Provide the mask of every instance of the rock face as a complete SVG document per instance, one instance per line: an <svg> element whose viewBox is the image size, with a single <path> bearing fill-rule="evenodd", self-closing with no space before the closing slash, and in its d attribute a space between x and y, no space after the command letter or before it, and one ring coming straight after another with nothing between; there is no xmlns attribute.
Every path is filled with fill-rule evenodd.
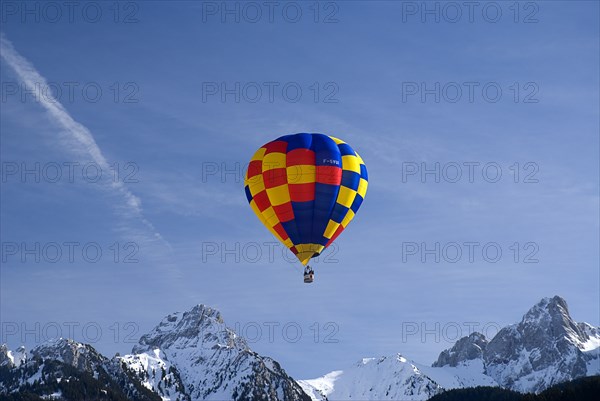
<svg viewBox="0 0 600 401"><path fill-rule="evenodd" d="M43 344L35 348L31 352L32 359L45 360L52 360L61 362L71 366L81 371L92 373L101 368L108 362L108 359L99 353L90 345L79 343L73 340L60 338Z"/></svg>
<svg viewBox="0 0 600 401"><path fill-rule="evenodd" d="M9 350L5 343L0 346L0 367L5 366L10 368L14 367L18 367L22 364L26 362L27 358L27 353L24 346L20 346L14 351Z"/></svg>
<svg viewBox="0 0 600 401"><path fill-rule="evenodd" d="M596 373L588 371L588 364L598 357L597 347L600 343L597 329L585 324L579 324L573 321L569 314L566 301L559 296L543 299L526 313L520 323L503 328L488 344L483 354L486 373L496 380L503 387L523 392L538 392L554 384Z"/></svg>
<svg viewBox="0 0 600 401"><path fill-rule="evenodd" d="M1 345L0 346L0 366L6 366L10 367L14 366L12 355L9 355L10 351L6 345L7 344L3 344Z"/></svg>
<svg viewBox="0 0 600 401"><path fill-rule="evenodd" d="M161 395L194 400L221 400L226 399L243 400L247 399L280 400L310 400L296 381L289 377L276 361L259 355L250 349L244 339L238 336L226 326L220 313L209 307L199 305L186 312L169 315L164 319L149 333L141 337L139 344L133 348L133 355L127 355L121 358L130 368L148 378L145 382ZM164 380L157 380L158 369Z"/></svg>
<svg viewBox="0 0 600 401"><path fill-rule="evenodd" d="M458 340L452 348L443 351L439 356L437 361L431 366L438 367L447 366L456 367L462 362L482 358L484 350L487 348L488 342L484 335L480 333L475 332Z"/></svg>

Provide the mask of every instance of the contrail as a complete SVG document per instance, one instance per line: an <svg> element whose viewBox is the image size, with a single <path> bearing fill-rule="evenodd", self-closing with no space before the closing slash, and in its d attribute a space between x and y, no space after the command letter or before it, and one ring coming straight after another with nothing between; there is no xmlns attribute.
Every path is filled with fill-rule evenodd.
<svg viewBox="0 0 600 401"><path fill-rule="evenodd" d="M31 63L18 53L11 42L1 32L0 41L1 57L14 71L26 87L35 94L40 103L47 111L55 122L65 129L69 139L71 139L76 148L70 148L69 151L80 152L89 156L102 169L108 171L110 166L89 129L73 119L61 103L48 92L42 96L39 92L44 88L49 88L46 80L34 67ZM122 197L125 202L125 209L129 217L134 217L140 220L151 233L151 238L160 240L170 247L151 223L143 216L139 198L134 195L123 183L117 180L112 180L110 188Z"/></svg>

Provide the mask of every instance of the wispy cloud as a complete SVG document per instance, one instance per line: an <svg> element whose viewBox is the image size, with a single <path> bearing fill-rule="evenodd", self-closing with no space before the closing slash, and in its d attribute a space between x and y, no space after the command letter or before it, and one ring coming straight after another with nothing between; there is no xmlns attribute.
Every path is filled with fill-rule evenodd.
<svg viewBox="0 0 600 401"><path fill-rule="evenodd" d="M40 105L46 110L53 121L64 129L63 137L66 141L66 150L81 156L89 158L103 170L110 170L110 165L88 128L75 120L58 100L48 93L37 93L48 87L48 82L35 68L29 61L19 54L10 41L1 32L0 39L1 57L13 70L30 92L35 93ZM104 187L122 199L122 203L114 205L123 217L136 219L142 223L146 232L143 236L148 240L158 240L170 247L150 221L143 216L140 199L131 192L123 182L113 180ZM139 232L135 236L140 237Z"/></svg>

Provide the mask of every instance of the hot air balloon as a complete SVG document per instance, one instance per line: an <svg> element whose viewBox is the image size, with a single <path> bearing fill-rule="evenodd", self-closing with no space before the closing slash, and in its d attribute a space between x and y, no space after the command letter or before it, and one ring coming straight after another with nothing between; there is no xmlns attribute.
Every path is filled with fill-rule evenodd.
<svg viewBox="0 0 600 401"><path fill-rule="evenodd" d="M264 145L257 150L249 163L244 182L247 199L253 211L272 234L292 252L305 267L309 264L310 259L317 256L335 240L353 219L364 200L368 184L367 169L362 159L352 147L338 138L318 133L300 133L280 137ZM312 282L313 272L308 266L305 270L305 282Z"/></svg>

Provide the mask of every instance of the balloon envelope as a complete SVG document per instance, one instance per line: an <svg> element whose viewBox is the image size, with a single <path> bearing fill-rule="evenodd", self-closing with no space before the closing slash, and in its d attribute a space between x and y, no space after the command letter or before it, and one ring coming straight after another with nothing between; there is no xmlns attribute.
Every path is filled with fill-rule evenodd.
<svg viewBox="0 0 600 401"><path fill-rule="evenodd" d="M303 265L307 264L311 258L317 256L339 236L352 220L363 202L367 190L368 180L367 169L361 157L347 144L338 138L316 133L301 133L281 137L266 144L257 150L249 163L244 182L246 195L252 209L264 225L271 231L274 236L293 252Z"/></svg>

